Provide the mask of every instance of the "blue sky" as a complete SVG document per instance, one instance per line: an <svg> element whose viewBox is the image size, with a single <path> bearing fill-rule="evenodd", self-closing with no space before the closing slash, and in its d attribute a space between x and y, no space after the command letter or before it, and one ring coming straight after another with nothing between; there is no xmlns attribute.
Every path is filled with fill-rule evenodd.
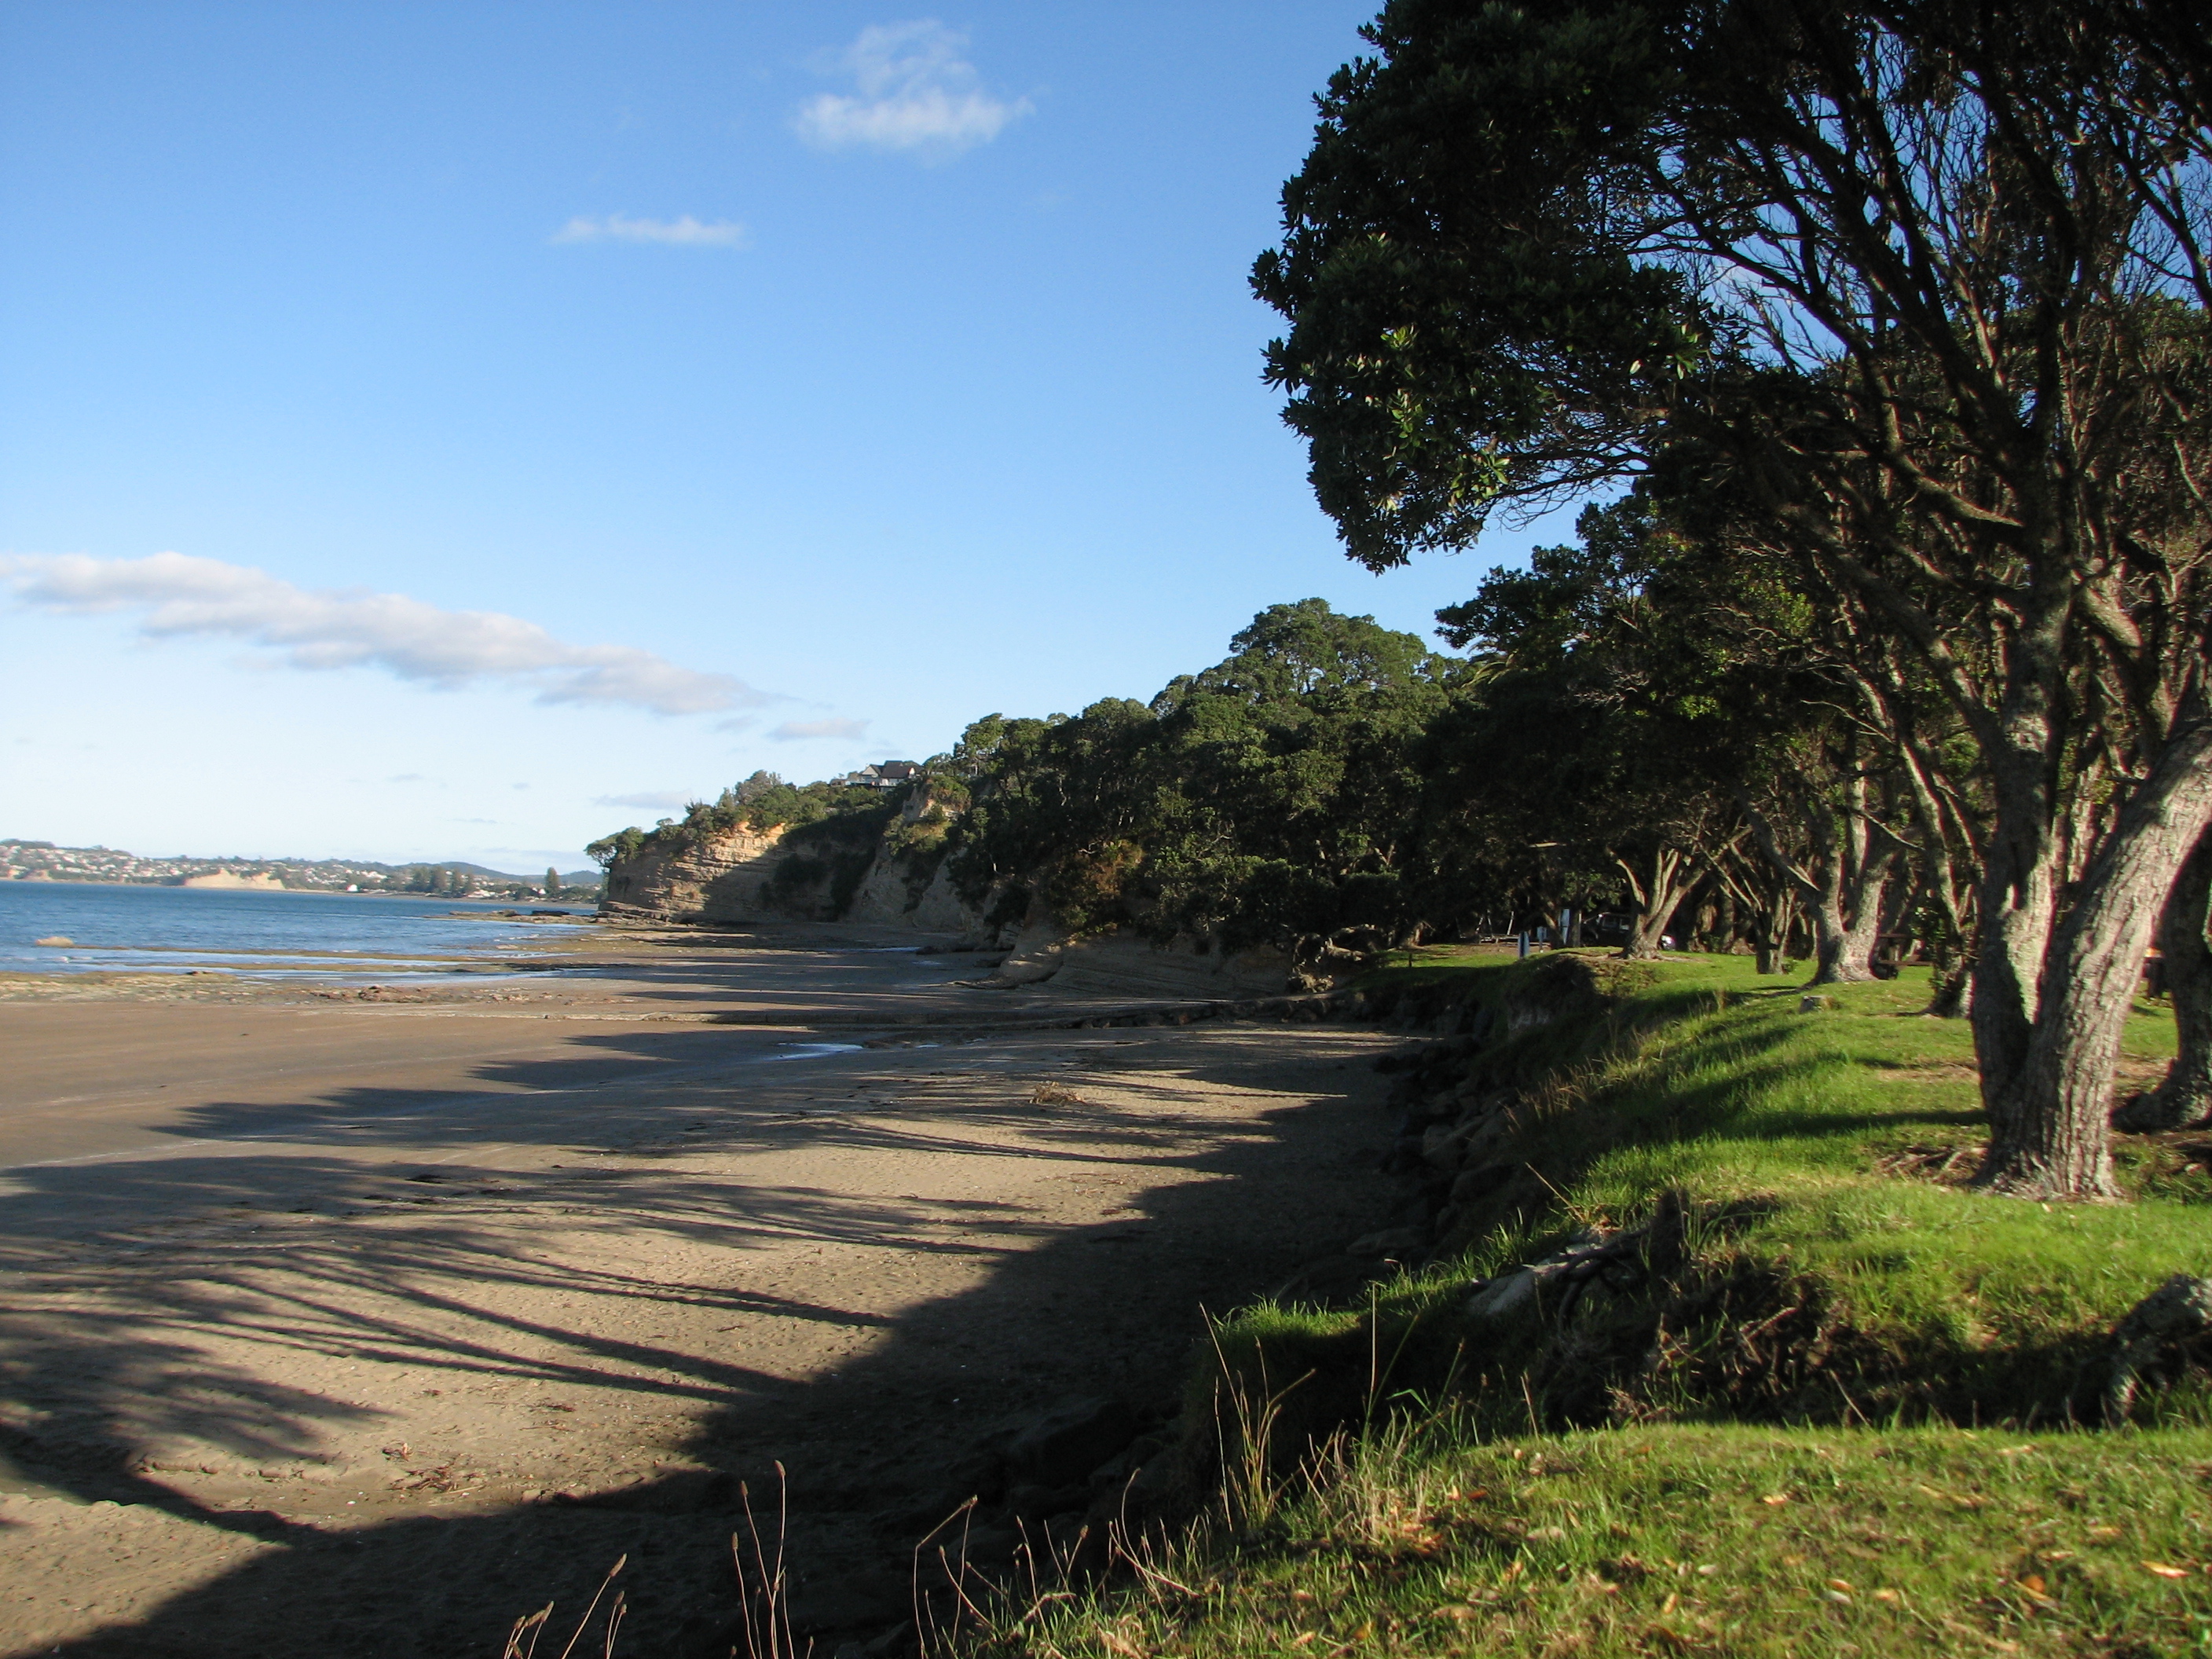
<svg viewBox="0 0 2212 1659"><path fill-rule="evenodd" d="M1311 133L1311 94L1358 46L1358 5L1308 3L924 9L841 5L0 3L0 832L163 853L453 857L526 871L764 766L799 780L943 749L981 714L1069 712L1210 663L1258 608L1311 595L1416 629L1530 538L1376 578L1346 562L1303 481L1304 454L1257 374L1271 319L1244 283Z"/></svg>

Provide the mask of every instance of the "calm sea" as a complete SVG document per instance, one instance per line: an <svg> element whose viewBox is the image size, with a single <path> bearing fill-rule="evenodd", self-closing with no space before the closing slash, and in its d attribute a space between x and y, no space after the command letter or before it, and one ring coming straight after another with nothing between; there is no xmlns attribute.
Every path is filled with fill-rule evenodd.
<svg viewBox="0 0 2212 1659"><path fill-rule="evenodd" d="M396 981L446 973L465 959L486 957L572 935L582 923L571 924L499 921L495 907L386 896L9 881L0 883L0 970L64 973L226 971L261 978ZM34 943L52 936L69 939L66 947Z"/></svg>

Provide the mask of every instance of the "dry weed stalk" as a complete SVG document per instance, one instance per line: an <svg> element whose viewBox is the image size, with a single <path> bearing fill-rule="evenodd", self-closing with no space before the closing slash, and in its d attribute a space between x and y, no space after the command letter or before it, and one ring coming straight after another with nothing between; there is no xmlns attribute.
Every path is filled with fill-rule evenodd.
<svg viewBox="0 0 2212 1659"><path fill-rule="evenodd" d="M746 1538L732 1534L732 1547L738 1579L741 1624L748 1659L799 1659L799 1651L791 1628L785 1547L787 1532L787 1476L780 1461L774 1464L780 1485L773 1558L764 1545L745 1483L738 1485L752 1554L752 1577L749 1583L745 1554Z"/></svg>
<svg viewBox="0 0 2212 1659"><path fill-rule="evenodd" d="M501 1659L533 1659L539 1642L550 1620L555 1604L549 1602L544 1607L518 1620L511 1631ZM559 1659L571 1659L613 1580L622 1573L627 1563L626 1553L613 1564L560 1654ZM602 1659L611 1659L617 1634L626 1613L626 1593L618 1591L611 1602L602 1642Z"/></svg>
<svg viewBox="0 0 2212 1659"><path fill-rule="evenodd" d="M915 1547L910 1579L915 1628L921 1651L926 1656L942 1643L948 1645L963 1610L980 1620L981 1614L967 1590L969 1536L977 1499L972 1496L923 1535ZM935 1605L922 1583L923 1552L957 1522L962 1533L955 1559L949 1559L942 1545L936 1551L937 1564L944 1570L957 1603L951 1626L942 1632L938 1629Z"/></svg>

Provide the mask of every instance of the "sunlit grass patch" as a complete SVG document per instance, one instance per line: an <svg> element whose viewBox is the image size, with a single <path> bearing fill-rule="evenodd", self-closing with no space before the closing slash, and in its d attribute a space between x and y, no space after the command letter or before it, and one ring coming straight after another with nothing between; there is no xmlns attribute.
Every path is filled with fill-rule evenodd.
<svg viewBox="0 0 2212 1659"><path fill-rule="evenodd" d="M1864 1655L1975 1653L2175 1655L2212 1650L2212 1542L2206 1480L2212 1433L2018 1435L1956 1430L1892 1431L1674 1426L1459 1446L1433 1427L1351 1451L1255 1534L1215 1534L1155 1577L1110 1595L1048 1609L1026 1629L982 1644L987 1651L1082 1656L1353 1653Z"/></svg>
<svg viewBox="0 0 2212 1659"><path fill-rule="evenodd" d="M1306 1376L1285 1425L1342 1423L1358 1379L1344 1371L1389 1356L1386 1385L1431 1398L1447 1387L1488 1395L1484 1422L1583 1422L1597 1380L1563 1373L1561 1331L1542 1322L1472 1329L1455 1317L1468 1284L1535 1256L1581 1229L1608 1233L1643 1226L1663 1193L1683 1212L1690 1261L1655 1337L1634 1307L1587 1316L1582 1358L1618 1369L1648 1340L1688 1358L1729 1322L1789 1322L1796 1334L1771 1352L1799 1369L1765 1407L1779 1418L2053 1424L2075 1414L2112 1326L2172 1273L2212 1273L2212 1217L2202 1202L2212 1146L2198 1166L2171 1150L2125 1161L2136 1201L2114 1206L2051 1206L1986 1195L1966 1186L1984 1140L1968 1028L1926 1016L1927 973L1825 989L1826 1004L1806 1010L1801 986L1758 975L1744 958L1686 956L1634 965L1583 957L1604 988L1602 1006L1576 1002L1574 1018L1528 1022L1528 1000L1564 985L1559 963L1419 954L1370 982L1416 981L1492 1007L1491 1037L1468 1062L1515 1091L1517 1129L1501 1157L1527 1172L1490 1211L1473 1210L1437 1261L1375 1291L1371 1310L1255 1310L1224 1322L1223 1351L1255 1358L1273 1387ZM1746 1352L1614 1404L1624 1413L1733 1417L1752 1409L1758 1356ZM2146 1001L2129 1023L2127 1054L2147 1067L2172 1050L2171 1015ZM2201 1407L2186 1392L2146 1401L2144 1411L2195 1421ZM1700 1395L1724 1373L1729 1393Z"/></svg>

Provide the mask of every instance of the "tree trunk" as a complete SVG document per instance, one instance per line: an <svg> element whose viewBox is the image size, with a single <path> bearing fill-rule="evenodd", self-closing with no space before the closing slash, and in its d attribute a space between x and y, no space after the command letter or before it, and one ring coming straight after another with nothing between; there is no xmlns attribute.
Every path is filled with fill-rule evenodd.
<svg viewBox="0 0 2212 1659"><path fill-rule="evenodd" d="M1887 883L1894 849L1870 852L1874 835L1860 806L1864 793L1863 781L1854 781L1851 809L1839 811L1810 796L1803 802L1800 814L1811 850L1810 871L1788 855L1771 820L1741 793L1736 798L1764 856L1802 904L1810 924L1816 970L1810 985L1872 981L1871 952L1879 936L1882 896Z"/></svg>
<svg viewBox="0 0 2212 1659"><path fill-rule="evenodd" d="M1962 879L1952 852L1945 813L1931 779L1936 767L1916 740L1905 740L1899 744L1899 756L1914 806L1914 816L1922 840L1921 857L1926 889L1941 918L1931 941L1931 1000L1926 1012L1932 1017L1953 1018L1962 1017L1970 999L1975 952L1972 922L1972 883ZM1954 814L1971 866L1980 856L1969 823Z"/></svg>
<svg viewBox="0 0 2212 1659"><path fill-rule="evenodd" d="M1937 942L1931 954L1931 998L1924 1014L1937 1018L1956 1018L1963 1017L1970 1006L1973 974L1973 954L1971 945L1951 937L1947 932Z"/></svg>
<svg viewBox="0 0 2212 1659"><path fill-rule="evenodd" d="M2172 998L2178 1029L2179 1051L2160 1086L2130 1101L2113 1115L2114 1127L2133 1133L2152 1133L2200 1124L2212 1115L2212 942L2208 942L2208 924L2212 924L2212 832L2208 832L2183 866L2165 907L2159 932L2165 988Z"/></svg>
<svg viewBox="0 0 2212 1659"><path fill-rule="evenodd" d="M1991 1121L1992 1139L1975 1182L1992 1191L2037 1198L2117 1197L2109 1158L2109 1097L2120 1037L2147 949L2181 866L2212 819L2212 716L2200 707L2168 741L2148 778L2136 787L2105 844L2081 878L2063 918L2056 905L2064 848L2051 814L2025 824L2026 834L1994 837L1984 894L1973 1021L1984 1101Z"/></svg>
<svg viewBox="0 0 2212 1659"><path fill-rule="evenodd" d="M1693 867L1689 858L1679 850L1662 845L1648 856L1642 872L1623 858L1614 860L1626 874L1631 890L1639 908L1620 955L1628 959L1656 957L1662 953L1661 941L1668 923L1688 887Z"/></svg>
<svg viewBox="0 0 2212 1659"><path fill-rule="evenodd" d="M1796 908L1793 896L1787 887L1778 881L1756 925L1759 932L1754 942L1755 971L1762 976L1784 973L1789 938L1796 925Z"/></svg>
<svg viewBox="0 0 2212 1659"><path fill-rule="evenodd" d="M1832 883L1815 909L1817 967L1811 984L1862 982L1876 979L1871 960L1880 937L1891 855L1886 852L1869 859L1862 855L1850 884Z"/></svg>

